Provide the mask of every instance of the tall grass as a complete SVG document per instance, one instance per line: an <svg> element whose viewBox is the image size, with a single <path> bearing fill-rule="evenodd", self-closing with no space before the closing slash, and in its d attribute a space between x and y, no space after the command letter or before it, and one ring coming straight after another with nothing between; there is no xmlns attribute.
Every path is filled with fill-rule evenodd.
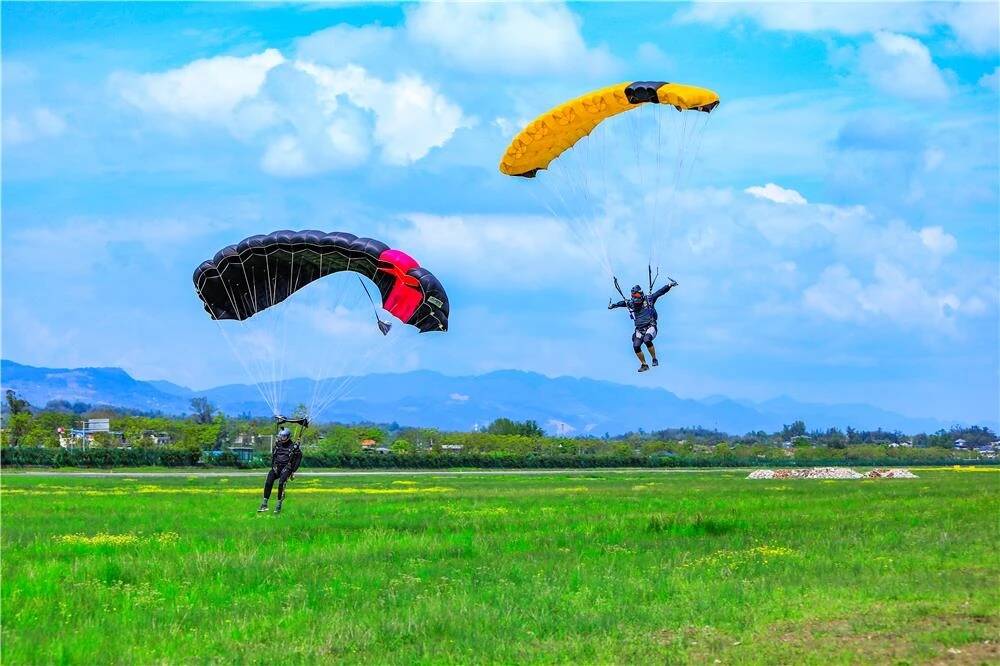
<svg viewBox="0 0 1000 666"><path fill-rule="evenodd" d="M588 475L537 477L432 477L296 478L281 517L255 515L261 479L245 477L149 479L3 478L0 559L3 663L244 663L277 662L422 663L628 662L821 663L928 661L963 654L996 660L1000 597L1000 473L961 474L941 469L907 481L746 481L737 473Z"/></svg>

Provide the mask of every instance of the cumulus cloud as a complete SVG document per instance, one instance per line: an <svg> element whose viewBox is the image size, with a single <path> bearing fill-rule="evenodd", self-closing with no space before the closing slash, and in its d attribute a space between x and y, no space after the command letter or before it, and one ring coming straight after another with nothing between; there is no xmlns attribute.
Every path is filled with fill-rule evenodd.
<svg viewBox="0 0 1000 666"><path fill-rule="evenodd" d="M339 67L352 64L365 65L368 61L384 57L405 38L398 29L376 25L357 26L346 24L339 24L318 31L295 40L295 59L322 64L331 67Z"/></svg>
<svg viewBox="0 0 1000 666"><path fill-rule="evenodd" d="M927 47L917 40L909 36L887 32L876 32L872 43L861 48L859 55L860 70L867 76L874 86L887 92L907 99L922 100L932 100L946 97L949 89L942 72L934 63Z"/></svg>
<svg viewBox="0 0 1000 666"><path fill-rule="evenodd" d="M957 240L940 226L932 226L916 229L900 219L881 220L865 206L853 205L844 206L821 203L808 203L803 199L791 205L782 197L765 197L751 193L754 198L752 203L741 208L737 213L738 224L752 228L769 244L786 252L826 251L841 260L868 262L878 257L886 257L897 263L916 269L921 266L933 266L957 248Z"/></svg>
<svg viewBox="0 0 1000 666"><path fill-rule="evenodd" d="M985 74L979 79L978 84L982 87L997 92L1000 88L1000 66L998 66L990 73Z"/></svg>
<svg viewBox="0 0 1000 666"><path fill-rule="evenodd" d="M37 107L25 113L13 113L5 114L3 121L3 141L8 145L16 145L30 143L35 141L57 137L66 131L67 125L63 118L51 110L45 107Z"/></svg>
<svg viewBox="0 0 1000 666"><path fill-rule="evenodd" d="M117 73L112 81L125 101L145 112L227 127L234 137L261 147L261 168L277 176L299 176L360 165L375 151L384 163L403 166L424 158L432 149L444 145L458 129L471 126L476 120L466 117L461 108L416 74L403 74L390 81L376 76L356 64L332 67L299 60L288 61L273 48L246 58L226 56L202 60L163 73L134 75Z"/></svg>
<svg viewBox="0 0 1000 666"><path fill-rule="evenodd" d="M262 87L269 71L286 61L277 49L268 49L260 53L245 57L225 56L197 60L179 68L160 73L141 74L117 73L112 78L112 84L126 101L141 110L209 122L225 122L240 103L253 98Z"/></svg>
<svg viewBox="0 0 1000 666"><path fill-rule="evenodd" d="M765 3L729 3L699 2L677 13L677 21L689 23L703 23L720 26L742 21L752 21L769 30L783 31L812 32L826 31L850 35L855 35L886 29L898 31L923 33L928 30L932 22L931 16L921 9L916 11L910 6L892 3L876 4L801 3L789 4Z"/></svg>
<svg viewBox="0 0 1000 666"><path fill-rule="evenodd" d="M498 290L528 287L534 289L543 281L563 279L588 261L585 252L576 242L568 228L557 219L540 216L460 215L446 216L414 213L403 216L408 225L385 230L399 246L408 248L428 266L442 266L462 279L478 285L490 285Z"/></svg>
<svg viewBox="0 0 1000 666"><path fill-rule="evenodd" d="M955 237L945 232L942 227L938 226L922 228L919 233L920 238L924 245L934 253L940 255L945 255L954 252L957 247L957 242Z"/></svg>
<svg viewBox="0 0 1000 666"><path fill-rule="evenodd" d="M746 188L745 192L757 198L765 199L780 204L807 204L806 199L798 192L794 190L784 188L772 183L768 183L763 186L754 186Z"/></svg>
<svg viewBox="0 0 1000 666"><path fill-rule="evenodd" d="M812 33L830 33L854 36L885 31L929 36L935 29L943 28L951 34L958 49L979 54L996 52L1000 46L1000 19L995 4L990 2L922 3L734 3L699 2L678 12L675 20L684 23L700 23L721 26L750 21L767 30Z"/></svg>
<svg viewBox="0 0 1000 666"><path fill-rule="evenodd" d="M373 139L382 149L382 154L386 162L392 164L407 164L423 158L432 148L443 146L458 128L470 126L474 121L464 116L460 107L450 101L416 75L405 75L390 83L370 75L365 69L351 64L338 70L307 63L299 63L297 68L313 77L319 86L321 97L328 100L335 111L337 98L343 96L357 107L373 113L375 117Z"/></svg>
<svg viewBox="0 0 1000 666"><path fill-rule="evenodd" d="M1000 13L995 2L960 2L944 10L942 20L950 29L959 47L970 52L980 54L996 53L1000 48Z"/></svg>
<svg viewBox="0 0 1000 666"><path fill-rule="evenodd" d="M115 263L117 251L126 248L124 261L133 260L142 251L148 256L163 259L187 246L193 240L234 226L234 221L201 215L182 217L167 216L149 219L77 217L49 226L35 226L13 231L4 239L4 259L21 267L20 272L40 271L47 273L51 270L48 263L38 263L37 257L44 256L59 266L61 272L67 274L86 273L99 266Z"/></svg>
<svg viewBox="0 0 1000 666"><path fill-rule="evenodd" d="M474 72L502 72L508 74L530 74L588 70L592 73L602 73L612 65L611 56L603 49L592 49L587 46L580 31L580 19L564 5L555 3L424 3L407 11L405 31L415 43L432 47L452 65Z"/></svg>
<svg viewBox="0 0 1000 666"><path fill-rule="evenodd" d="M888 320L908 327L927 326L953 333L955 318L963 304L957 295L944 291L932 291L916 278L909 275L900 267L881 259L874 264L873 279L866 284L854 276L846 266L837 264L825 269L817 282L805 290L802 301L806 307L836 321L864 323Z"/></svg>

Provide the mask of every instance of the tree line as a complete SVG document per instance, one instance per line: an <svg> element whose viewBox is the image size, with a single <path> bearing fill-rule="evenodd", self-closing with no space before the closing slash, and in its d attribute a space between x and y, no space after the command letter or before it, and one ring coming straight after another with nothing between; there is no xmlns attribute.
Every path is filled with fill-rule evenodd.
<svg viewBox="0 0 1000 666"><path fill-rule="evenodd" d="M872 461L929 462L979 457L975 452L953 450L955 439L963 439L972 447L998 440L992 429L974 426L908 436L898 432L845 429L810 430L799 420L771 433L761 431L735 435L698 427L633 432L613 437L549 437L537 422L499 418L482 430L471 432L452 432L429 428L404 427L397 424L319 424L301 433L301 443L308 463L355 466L381 456L384 460L421 459L433 467L427 456L468 456L470 465L505 465L520 461L589 459L650 460L672 463L697 464L703 460L793 464ZM196 460L227 464L238 459L232 448L238 445L251 449L255 464L264 464L276 428L273 419L225 416L203 397L191 400L190 416L182 417L55 401L38 410L12 392L7 390L2 417L2 446L58 450L62 443L89 449L167 450L183 454L170 460ZM110 432L91 433L86 446L71 434L84 419L109 418ZM14 460L8 452L4 460Z"/></svg>

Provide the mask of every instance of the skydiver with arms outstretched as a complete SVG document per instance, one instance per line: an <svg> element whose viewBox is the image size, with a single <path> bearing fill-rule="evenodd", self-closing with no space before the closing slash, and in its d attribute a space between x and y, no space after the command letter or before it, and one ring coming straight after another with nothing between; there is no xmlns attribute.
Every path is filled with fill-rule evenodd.
<svg viewBox="0 0 1000 666"><path fill-rule="evenodd" d="M626 308L635 324L635 330L632 338L633 350L640 363L639 372L645 372L649 370L642 348L643 343L650 352L652 366L658 366L658 361L653 341L657 334L657 312L655 308L656 301L679 283L669 278L669 283L647 295L643 291L641 285L635 285L631 291L631 298L608 304L608 309Z"/></svg>

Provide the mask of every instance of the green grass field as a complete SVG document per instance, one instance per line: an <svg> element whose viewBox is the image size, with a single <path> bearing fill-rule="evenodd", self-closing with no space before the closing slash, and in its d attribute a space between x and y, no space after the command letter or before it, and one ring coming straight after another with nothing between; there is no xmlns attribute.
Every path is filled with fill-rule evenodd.
<svg viewBox="0 0 1000 666"><path fill-rule="evenodd" d="M7 473L2 480L2 663L407 663L715 663L998 663L1000 654L1000 477L996 471L917 470L918 480L838 481L749 481L744 472L555 474L550 476L392 476L296 478L281 517L255 515L262 476L148 478L29 477Z"/></svg>

